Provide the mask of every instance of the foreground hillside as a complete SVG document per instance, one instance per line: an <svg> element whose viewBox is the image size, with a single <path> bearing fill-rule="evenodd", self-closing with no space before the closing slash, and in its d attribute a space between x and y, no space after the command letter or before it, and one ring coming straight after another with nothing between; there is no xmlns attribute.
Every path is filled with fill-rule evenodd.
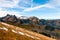
<svg viewBox="0 0 60 40"><path fill-rule="evenodd" d="M24 29L14 26L1 22L0 23L0 40L55 40L57 39L50 38L40 34L26 30L27 29Z"/></svg>

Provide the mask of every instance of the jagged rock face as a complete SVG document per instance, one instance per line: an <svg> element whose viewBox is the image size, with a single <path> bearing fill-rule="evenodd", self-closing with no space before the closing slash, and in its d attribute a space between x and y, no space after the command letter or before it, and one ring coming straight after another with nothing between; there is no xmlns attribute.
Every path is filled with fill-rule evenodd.
<svg viewBox="0 0 60 40"><path fill-rule="evenodd" d="M60 26L60 20L57 20L55 21L56 25Z"/></svg>
<svg viewBox="0 0 60 40"><path fill-rule="evenodd" d="M32 24L36 26L36 24L41 26L42 25L49 25L53 27L57 25L57 23L58 25L60 21L57 20L57 21L48 20L50 21L42 19L38 19L37 17L33 17L27 18L26 16L27 19L20 19L15 16L16 15L11 15L7 14L6 16L1 18L0 20L4 21L5 22L10 22L14 24L15 23L20 25L21 24ZM22 17L24 18L24 16Z"/></svg>
<svg viewBox="0 0 60 40"><path fill-rule="evenodd" d="M31 17L29 18L32 22L33 23L37 24L39 21L40 20L36 17Z"/></svg>
<svg viewBox="0 0 60 40"><path fill-rule="evenodd" d="M7 21L10 17L10 15L8 13L6 16L1 18L1 21Z"/></svg>
<svg viewBox="0 0 60 40"><path fill-rule="evenodd" d="M17 21L17 17L14 15L15 16L9 16L11 17L7 20L11 22L16 22Z"/></svg>
<svg viewBox="0 0 60 40"><path fill-rule="evenodd" d="M30 24L30 20L28 19L19 19L21 20L21 24Z"/></svg>
<svg viewBox="0 0 60 40"><path fill-rule="evenodd" d="M39 25L47 25L47 21L43 19L39 20Z"/></svg>
<svg viewBox="0 0 60 40"><path fill-rule="evenodd" d="M17 21L17 17L15 15L11 15L7 14L7 16L3 17L2 16L2 21L6 21L15 22Z"/></svg>

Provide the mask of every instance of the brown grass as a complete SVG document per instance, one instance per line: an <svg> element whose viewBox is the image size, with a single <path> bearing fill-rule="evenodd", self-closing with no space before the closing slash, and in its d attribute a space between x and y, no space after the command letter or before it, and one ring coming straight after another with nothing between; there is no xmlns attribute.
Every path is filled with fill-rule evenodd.
<svg viewBox="0 0 60 40"><path fill-rule="evenodd" d="M0 22L0 28L4 28L4 27L9 30L7 30L7 31L3 29L0 29L0 40L55 40L57 39L50 38L40 34L30 31L29 31L25 29L24 29L14 26ZM25 34L23 35L19 34L19 32L21 32ZM17 33L11 31L13 30L17 32ZM28 35L28 36L27 37L27 35Z"/></svg>

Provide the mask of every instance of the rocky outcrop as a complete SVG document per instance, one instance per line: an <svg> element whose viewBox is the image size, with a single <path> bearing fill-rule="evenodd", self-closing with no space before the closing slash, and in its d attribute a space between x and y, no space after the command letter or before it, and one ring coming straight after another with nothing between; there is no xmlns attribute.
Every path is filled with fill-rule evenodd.
<svg viewBox="0 0 60 40"><path fill-rule="evenodd" d="M6 22L4 21L8 22L6 21L11 22L16 22L17 21L17 17L15 15L11 15L7 14L6 16L1 18L1 22L2 21Z"/></svg>

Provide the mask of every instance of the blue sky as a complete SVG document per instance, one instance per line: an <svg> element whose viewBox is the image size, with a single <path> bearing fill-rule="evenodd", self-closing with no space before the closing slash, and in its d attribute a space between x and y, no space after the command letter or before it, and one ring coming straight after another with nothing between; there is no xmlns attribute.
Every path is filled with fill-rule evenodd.
<svg viewBox="0 0 60 40"><path fill-rule="evenodd" d="M0 17L5 16L7 14L15 15L19 17L21 16L25 16L30 17L31 16L35 16L41 19L60 19L60 0L56 1L58 0L0 0Z"/></svg>

